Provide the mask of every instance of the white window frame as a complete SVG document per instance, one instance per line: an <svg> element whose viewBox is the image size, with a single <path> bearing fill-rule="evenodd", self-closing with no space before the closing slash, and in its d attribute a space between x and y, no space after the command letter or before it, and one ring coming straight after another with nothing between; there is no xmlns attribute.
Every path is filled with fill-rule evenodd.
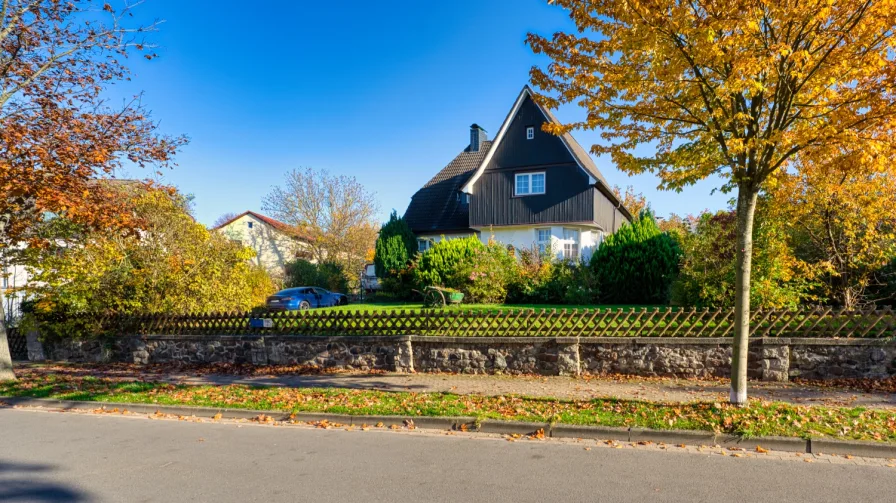
<svg viewBox="0 0 896 503"><path fill-rule="evenodd" d="M552 237L551 228L535 228L536 237L536 246L540 254L552 253ZM541 232L547 232L547 239L542 241L541 237Z"/></svg>
<svg viewBox="0 0 896 503"><path fill-rule="evenodd" d="M516 173L514 176L514 193L515 197L535 195L542 195L546 193L546 172L543 171L539 172ZM544 179L543 190L540 192L532 192L532 175L542 175ZM519 192L519 180L521 177L525 177L527 181L527 192Z"/></svg>
<svg viewBox="0 0 896 503"><path fill-rule="evenodd" d="M581 232L579 229L569 228L563 228L563 258L567 260L576 260L580 258L581 250ZM568 233L575 233L575 238L568 237Z"/></svg>
<svg viewBox="0 0 896 503"><path fill-rule="evenodd" d="M526 129L526 140L530 140L534 139L534 126L528 126Z"/></svg>
<svg viewBox="0 0 896 503"><path fill-rule="evenodd" d="M418 252L422 253L430 249L433 245L433 241L430 239L422 238L418 238L417 241L418 248Z"/></svg>

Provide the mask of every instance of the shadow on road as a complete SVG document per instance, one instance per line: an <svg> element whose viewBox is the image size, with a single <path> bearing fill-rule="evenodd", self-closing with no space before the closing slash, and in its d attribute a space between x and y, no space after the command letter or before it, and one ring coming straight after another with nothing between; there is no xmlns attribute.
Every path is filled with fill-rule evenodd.
<svg viewBox="0 0 896 503"><path fill-rule="evenodd" d="M51 465L18 463L0 459L0 502L62 502L74 502L89 501L87 495L80 491L54 482L41 480L40 474L48 474L57 469Z"/></svg>

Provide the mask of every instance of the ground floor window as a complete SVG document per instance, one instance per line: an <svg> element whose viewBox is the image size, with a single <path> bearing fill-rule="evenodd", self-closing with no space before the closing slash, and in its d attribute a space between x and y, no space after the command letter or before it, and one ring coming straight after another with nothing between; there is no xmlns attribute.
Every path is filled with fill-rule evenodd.
<svg viewBox="0 0 896 503"><path fill-rule="evenodd" d="M579 258L579 251L580 235L579 230L564 228L563 231L563 238L564 242L563 247L563 255L564 259L571 260Z"/></svg>
<svg viewBox="0 0 896 503"><path fill-rule="evenodd" d="M433 244L431 240L424 238L420 238L417 240L418 246L418 250L421 254L422 253L431 248Z"/></svg>
<svg viewBox="0 0 896 503"><path fill-rule="evenodd" d="M543 228L541 229L536 229L536 242L539 254L544 254L550 252L551 248L551 232L550 228Z"/></svg>

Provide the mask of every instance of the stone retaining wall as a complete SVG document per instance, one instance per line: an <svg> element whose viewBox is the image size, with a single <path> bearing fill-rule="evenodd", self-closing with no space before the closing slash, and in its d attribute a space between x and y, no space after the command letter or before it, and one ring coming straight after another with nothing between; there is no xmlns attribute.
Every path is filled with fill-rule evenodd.
<svg viewBox="0 0 896 503"><path fill-rule="evenodd" d="M44 353L52 360L91 362L119 361L143 364L160 362L209 363L222 362L264 364L314 365L327 368L366 371L372 370L498 374L589 375L618 373L647 376L722 377L730 374L731 338L586 338L564 337L537 338L497 337L424 337L420 336L370 337L259 336L153 336L120 338L112 342L88 341L68 341L45 344ZM896 374L896 342L886 340L757 338L751 341L748 371L750 378L772 381L786 381L793 377L817 378L856 377L886 378Z"/></svg>

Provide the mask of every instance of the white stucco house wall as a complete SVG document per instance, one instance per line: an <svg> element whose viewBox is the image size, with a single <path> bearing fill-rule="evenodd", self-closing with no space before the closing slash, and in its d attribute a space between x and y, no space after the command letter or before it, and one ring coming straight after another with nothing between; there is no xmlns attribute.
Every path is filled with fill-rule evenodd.
<svg viewBox="0 0 896 503"><path fill-rule="evenodd" d="M2 289L2 299L4 311L8 319L16 319L20 314L20 305L26 295L22 289L30 282L30 276L27 270L23 265L11 264L0 265L0 289Z"/></svg>
<svg viewBox="0 0 896 503"><path fill-rule="evenodd" d="M255 250L256 256L250 260L263 267L274 277L283 277L285 264L297 258L304 258L311 259L308 249L307 239L296 236L292 227L285 223L255 212L247 211L212 229L242 244Z"/></svg>
<svg viewBox="0 0 896 503"><path fill-rule="evenodd" d="M506 245L512 246L517 250L537 250L541 253L546 253L558 260L579 260L587 262L603 241L605 235L603 231L589 226L561 225L545 226L514 226L480 230L476 232L441 235L418 236L418 251L424 251L430 248L433 244L446 240L475 236L484 244L494 241Z"/></svg>

